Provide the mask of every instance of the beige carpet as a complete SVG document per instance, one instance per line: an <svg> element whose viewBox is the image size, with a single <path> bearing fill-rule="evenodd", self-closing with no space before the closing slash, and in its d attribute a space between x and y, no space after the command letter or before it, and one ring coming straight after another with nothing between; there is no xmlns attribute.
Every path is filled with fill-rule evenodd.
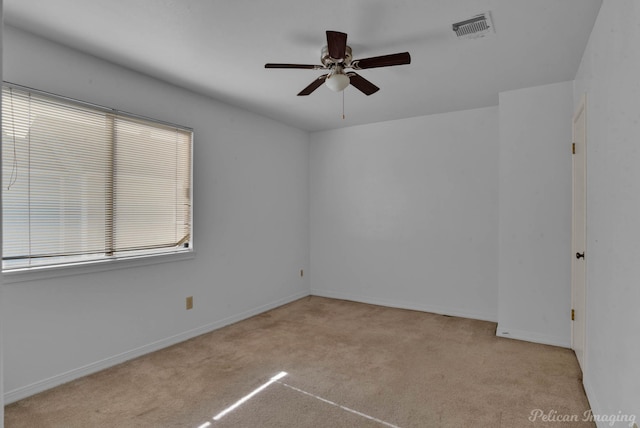
<svg viewBox="0 0 640 428"><path fill-rule="evenodd" d="M495 337L494 323L315 297L308 297L252 318L6 406L5 427L248 427L471 427L596 426L581 419L589 405L580 382L581 373L572 350ZM567 423L528 419L536 408L546 415L576 417L578 422ZM262 386L263 389L218 420L213 417ZM270 380L283 370L287 375L277 380Z"/></svg>

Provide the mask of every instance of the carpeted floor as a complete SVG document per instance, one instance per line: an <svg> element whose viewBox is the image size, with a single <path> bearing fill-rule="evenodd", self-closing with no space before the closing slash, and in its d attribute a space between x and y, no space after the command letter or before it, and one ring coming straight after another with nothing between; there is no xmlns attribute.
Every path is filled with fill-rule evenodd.
<svg viewBox="0 0 640 428"><path fill-rule="evenodd" d="M571 350L496 337L494 323L315 297L308 297L263 314L8 405L5 410L6 428L25 427L242 427L421 427L501 427L510 428L540 426L596 426L583 420L583 414L590 407L581 385L581 374L574 354ZM212 418L260 387L249 399L217 420ZM578 419L569 423L557 422L562 417ZM530 420L535 409L540 409L534 421ZM279 379L273 378L281 372L287 372ZM544 422L543 415L553 420Z"/></svg>

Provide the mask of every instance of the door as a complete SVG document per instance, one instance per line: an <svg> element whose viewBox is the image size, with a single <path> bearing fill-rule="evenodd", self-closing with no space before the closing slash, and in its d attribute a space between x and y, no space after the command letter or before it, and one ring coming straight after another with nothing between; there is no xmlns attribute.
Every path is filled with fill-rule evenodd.
<svg viewBox="0 0 640 428"><path fill-rule="evenodd" d="M585 367L586 323L586 255L585 251L586 243L586 96L583 96L580 104L573 118L573 145L572 166L573 185L572 194L572 262L571 266L572 276L572 348L575 352L581 368L584 373Z"/></svg>

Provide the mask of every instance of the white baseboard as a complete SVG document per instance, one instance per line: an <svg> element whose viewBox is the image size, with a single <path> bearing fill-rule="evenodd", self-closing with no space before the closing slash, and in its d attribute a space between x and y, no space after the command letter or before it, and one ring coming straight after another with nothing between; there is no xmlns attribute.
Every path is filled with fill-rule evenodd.
<svg viewBox="0 0 640 428"><path fill-rule="evenodd" d="M4 405L8 404L71 381L141 356L173 345L259 314L310 295L308 291L304 291L295 294L212 323L157 341L148 344L86 365L4 393Z"/></svg>
<svg viewBox="0 0 640 428"><path fill-rule="evenodd" d="M567 348L571 347L570 341L560 337L542 334L528 331L513 329L510 328L501 324L498 324L496 336L543 344Z"/></svg>
<svg viewBox="0 0 640 428"><path fill-rule="evenodd" d="M592 415L611 416L628 416L626 415L618 415L614 412L607 412L603 410L596 395L593 387L585 373L583 380L583 386L589 402ZM628 420L621 419L612 422L612 419L604 420L599 420L594 417L597 428L607 428L611 427L630 428L633 426L633 422Z"/></svg>
<svg viewBox="0 0 640 428"><path fill-rule="evenodd" d="M599 410L601 409L598 401L590 383L583 373L583 386L589 402L592 414L598 415L603 413ZM596 426L599 428L603 427L609 423L607 422L596 422Z"/></svg>
<svg viewBox="0 0 640 428"><path fill-rule="evenodd" d="M472 312L450 308L411 302L374 298L366 296L355 295L334 291L312 289L310 294L315 296L339 299L395 308L419 311L458 317L467 318L485 321L497 322L496 317L486 314Z"/></svg>

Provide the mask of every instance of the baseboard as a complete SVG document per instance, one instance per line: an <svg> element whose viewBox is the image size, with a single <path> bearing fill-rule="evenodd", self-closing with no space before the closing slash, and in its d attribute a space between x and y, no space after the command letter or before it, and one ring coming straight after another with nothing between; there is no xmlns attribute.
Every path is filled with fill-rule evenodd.
<svg viewBox="0 0 640 428"><path fill-rule="evenodd" d="M570 342L560 337L547 335L523 330L512 329L501 324L498 324L496 336L513 339L561 347L570 348L571 346Z"/></svg>
<svg viewBox="0 0 640 428"><path fill-rule="evenodd" d="M590 382L583 376L583 385L590 407L592 414L596 415L603 414L601 411L601 408L592 387ZM599 428L606 426L608 426L608 422L597 421L595 425Z"/></svg>
<svg viewBox="0 0 640 428"><path fill-rule="evenodd" d="M458 317L467 318L485 321L498 322L494 316L490 316L486 314L464 311L452 308L447 308L443 307L396 300L382 299L365 296L355 295L333 291L312 289L310 294L315 296L339 299L395 308L420 311Z"/></svg>
<svg viewBox="0 0 640 428"><path fill-rule="evenodd" d="M51 377L4 393L4 401L5 405L44 391L82 377L144 355L176 344L259 314L307 296L310 292L303 291L224 319L189 330L178 334L131 350Z"/></svg>

